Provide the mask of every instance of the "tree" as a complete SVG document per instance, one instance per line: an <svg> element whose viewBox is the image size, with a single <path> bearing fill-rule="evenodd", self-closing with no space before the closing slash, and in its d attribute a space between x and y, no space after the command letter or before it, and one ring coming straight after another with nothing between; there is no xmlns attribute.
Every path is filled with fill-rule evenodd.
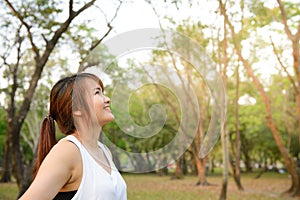
<svg viewBox="0 0 300 200"><path fill-rule="evenodd" d="M289 3L283 4L282 0L277 0L280 10L282 23L284 27L284 30L289 40L291 41L293 62L293 67L295 75L295 78L292 77L286 69L287 68L283 65L279 56L276 52L275 44L273 43L274 52L282 68L284 69L288 76L290 81L293 86L296 97L296 112L297 116L298 138L300 142L300 51L299 47L300 37L300 24L299 20L298 20L294 21L294 18L299 15L300 10L296 3L294 10L293 8L293 4ZM293 196L300 196L300 169L292 158L285 158L288 170L292 177L292 184L290 188L287 192ZM293 27L288 25L290 21L295 23L295 30L293 35ZM292 10L296 12L296 14L287 12L287 8L292 8Z"/></svg>
<svg viewBox="0 0 300 200"><path fill-rule="evenodd" d="M211 129L206 132L205 131L208 126L207 120L210 116L208 115L200 115L197 133L195 136L195 139L191 146L189 150L193 153L198 172L199 180L197 184L202 185L208 185L205 175L206 165L206 161L207 157L199 156L199 152L203 152L199 149L206 150L207 146L199 144L205 143L209 144L216 138L209 138L207 133L210 132L211 133L217 130L221 132L223 130L223 126L220 131L219 128L220 128L216 123L210 127ZM175 25L175 30L189 37L198 42L199 45L202 46L205 52L207 51L211 53L206 47L209 45L211 38L205 38L205 31L207 31L208 27L200 22L201 21L194 22L188 19L182 21L182 24L177 22L172 17L165 16L165 20L166 18L173 28ZM192 59L197 56L196 60L198 59L202 61L201 66L202 67L208 70L210 69L209 65L213 65L211 60L207 62L211 63L209 64L202 60L202 54L196 50L195 50L183 41L178 41L174 42L177 49L178 49L186 55L187 59L191 58ZM179 64L173 61L177 59L172 58L173 55L169 55L173 66L178 72L182 79L186 79L193 88L202 84L198 82L197 83L193 82L197 76L195 73L188 69L188 65L184 64L185 69L181 71L177 67L176 65ZM208 105L202 102L208 102L208 96L210 96L206 93L201 95L199 106L201 106L201 112L203 111L205 114ZM152 6L153 9L159 20L160 26L163 31L167 24L162 24L163 20L161 19L157 9L154 5L154 2L148 1ZM179 1L173 2L165 1L170 4L174 3L178 12L182 6L184 1ZM188 100L189 96L189 91L188 91L183 88ZM203 91L203 87L199 88L199 86L196 90ZM212 110L211 117L216 113ZM193 2L189 2L188 6L191 6ZM205 72L199 76L206 76ZM221 97L219 101L224 101ZM220 94L224 91L220 91L219 90ZM214 125L215 130L212 130ZM210 59L204 58L205 59L209 60Z"/></svg>
<svg viewBox="0 0 300 200"><path fill-rule="evenodd" d="M49 83L43 84L45 83L40 82L37 87L33 98L31 102L31 107L28 113L21 130L20 137L25 163L29 163L29 167L33 165L34 159L36 156L39 138L39 131L40 127L41 119L47 115L48 111L48 107L44 106L47 105L49 100L48 97L50 93L50 86L48 85L52 85L52 81L49 80ZM49 70L47 67L44 72Z"/></svg>
<svg viewBox="0 0 300 200"><path fill-rule="evenodd" d="M6 79L9 85L5 90L8 97L9 104L6 109L8 113L6 135L7 146L5 155L11 155L11 160L13 173L16 179L20 194L24 192L30 182L30 166L25 165L24 160L24 156L21 148L20 139L20 135L21 129L30 108L31 101L34 95L38 82L42 76L42 73L48 61L59 41L63 39L74 20L80 16L85 11L92 8L97 0L92 0L86 3L75 2L72 0L66 5L53 1L32 1L22 2L5 0L6 7L5 8L6 13L3 17L3 27L16 30L13 44L8 43L9 39L6 40L7 44L7 50L1 56L3 64L7 68ZM19 76L22 71L22 66L27 66L31 68L31 73L26 75L26 84L22 85L23 82ZM58 16L64 12L63 6L69 7L65 20L60 22ZM104 38L96 38L96 40L92 41L90 50L97 46ZM103 37L106 37L112 28L109 20L107 23L108 30ZM19 94L19 88L25 85L25 91ZM28 55L28 62L23 62L24 55ZM116 13L120 7L118 6ZM76 38L79 40L83 38Z"/></svg>
<svg viewBox="0 0 300 200"><path fill-rule="evenodd" d="M293 67L295 75L295 80L286 69L286 66L284 66L278 54L277 53L275 46L273 42L272 43L274 50L274 52L282 68L284 69L288 76L291 83L292 84L296 94L296 107L298 130L299 140L300 142L300 51L299 47L300 37L300 24L299 20L295 19L299 14L300 11L298 5L293 5L292 3L288 3L284 4L281 0L277 0L279 7L280 10L282 23L284 27L284 30L289 40L291 41L293 62ZM297 195L300 195L300 180L298 180L298 183L293 183L298 187L296 190ZM286 9L290 9L294 11L294 13L292 12L288 13ZM289 22L293 22L293 26L288 26ZM295 192L293 188L293 186L290 191L291 193ZM298 171L299 175L300 177L300 173ZM298 25L297 23L298 20Z"/></svg>
<svg viewBox="0 0 300 200"><path fill-rule="evenodd" d="M229 145L228 147L229 140L228 125L226 120L224 127L224 130L221 135L222 150L223 156L223 176L222 187L219 199L222 200L226 200L227 198L227 193L229 166ZM222 76L224 87L227 92L227 71L228 67L229 57L227 53L227 38L225 37L227 34L227 28L224 22L223 28L223 32L224 38L221 44L218 44L218 56L219 54L218 61L219 65ZM219 6L221 14L225 11L221 9L221 6ZM222 45L223 48L221 48L221 45ZM219 0L219 4L221 3Z"/></svg>
<svg viewBox="0 0 300 200"><path fill-rule="evenodd" d="M236 71L236 84L235 103L235 155L233 169L233 173L234 179L237 185L239 190L244 190L244 189L241 182L240 171L240 142L240 135L239 128L240 124L239 115L239 106L238 102L239 98L239 85L240 81L239 74L239 66L237 66Z"/></svg>
<svg viewBox="0 0 300 200"><path fill-rule="evenodd" d="M278 130L277 126L275 122L273 113L271 109L271 101L260 80L258 79L253 70L250 62L243 56L242 51L242 47L241 42L245 36L243 33L247 33L247 31L243 25L241 29L237 34L235 29L226 12L225 4L220 0L220 5L222 10L223 10L222 14L225 20L228 27L229 27L231 36L236 53L239 59L242 63L249 77L251 77L253 81L263 100L265 108L266 113L266 120L267 124L271 131L274 139L279 150L283 158L286 167L291 176L292 185L288 192L290 195L294 196L299 194L299 187L300 189L299 180L300 180L297 165L295 161L289 154L286 150L285 146L281 137Z"/></svg>

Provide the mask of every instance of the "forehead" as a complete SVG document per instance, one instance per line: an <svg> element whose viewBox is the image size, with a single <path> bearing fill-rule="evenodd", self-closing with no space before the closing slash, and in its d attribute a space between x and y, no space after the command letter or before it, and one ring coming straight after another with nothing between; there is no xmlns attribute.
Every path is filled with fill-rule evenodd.
<svg viewBox="0 0 300 200"><path fill-rule="evenodd" d="M91 78L86 78L82 81L83 82L79 84L83 84L88 87L94 86L98 86L96 87L100 86L100 85L99 81L95 80Z"/></svg>
<svg viewBox="0 0 300 200"><path fill-rule="evenodd" d="M91 78L88 78L84 80L84 84L86 85L87 89L92 90L100 88L100 90L104 90L103 89L99 81L95 80Z"/></svg>

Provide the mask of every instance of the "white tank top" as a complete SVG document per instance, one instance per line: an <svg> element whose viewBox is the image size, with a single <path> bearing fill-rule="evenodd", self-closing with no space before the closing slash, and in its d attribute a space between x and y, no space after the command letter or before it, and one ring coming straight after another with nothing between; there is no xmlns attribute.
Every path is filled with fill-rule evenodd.
<svg viewBox="0 0 300 200"><path fill-rule="evenodd" d="M82 144L78 141L76 137L70 135L64 138L72 142L77 146L80 151L82 159L83 169L82 179L79 187L75 195L72 199L73 200L126 200L127 198L126 188L126 184L124 180L115 166L113 162L110 154L102 142L98 142L99 147L102 149L106 156L109 161L111 168L111 175L99 165L88 152Z"/></svg>

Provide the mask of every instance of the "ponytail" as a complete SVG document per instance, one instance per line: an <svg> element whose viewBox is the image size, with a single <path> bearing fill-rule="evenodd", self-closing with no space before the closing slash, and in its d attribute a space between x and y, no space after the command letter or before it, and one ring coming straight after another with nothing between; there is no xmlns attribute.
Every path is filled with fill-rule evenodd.
<svg viewBox="0 0 300 200"><path fill-rule="evenodd" d="M41 164L46 156L50 151L51 149L57 142L55 135L55 125L54 120L50 114L46 116L43 121L40 130L40 134L38 147L37 152L37 156L33 172L33 177L34 179L36 175Z"/></svg>

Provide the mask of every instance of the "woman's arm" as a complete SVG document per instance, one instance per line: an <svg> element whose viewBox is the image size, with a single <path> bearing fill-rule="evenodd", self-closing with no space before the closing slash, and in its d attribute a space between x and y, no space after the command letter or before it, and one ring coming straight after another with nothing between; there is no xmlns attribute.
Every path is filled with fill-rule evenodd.
<svg viewBox="0 0 300 200"><path fill-rule="evenodd" d="M80 154L79 150L76 145L69 141L64 140L57 143L51 150L44 160L38 172L36 177L29 188L19 200L52 200L61 189L66 186L70 183L75 185L80 185L73 183L80 182L82 173L80 170L82 170L82 163ZM80 171L78 174L78 170Z"/></svg>

